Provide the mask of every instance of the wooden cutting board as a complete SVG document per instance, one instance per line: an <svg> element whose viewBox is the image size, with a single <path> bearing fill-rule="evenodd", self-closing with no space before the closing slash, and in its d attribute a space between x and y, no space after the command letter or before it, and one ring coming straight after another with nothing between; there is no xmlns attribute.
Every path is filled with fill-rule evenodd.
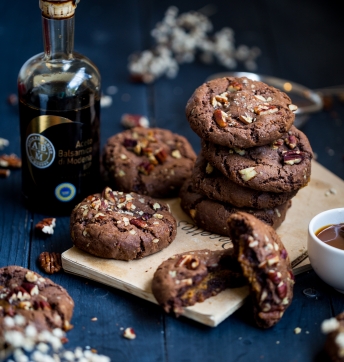
<svg viewBox="0 0 344 362"><path fill-rule="evenodd" d="M228 237L212 234L201 229L194 225L192 221L182 210L178 199L163 200L170 205L171 210L177 221L177 236L173 243L166 249L153 255L137 260L127 262L123 261L104 259L92 256L74 247L62 253L62 263L65 271L85 277L128 292L139 297L157 303L151 292L151 283L154 272L161 263L174 254L207 248L213 250L231 247L231 243ZM331 208L344 207L344 181L314 161L312 165L312 178L308 186L299 191L292 201L292 206L288 211L286 219L277 231L289 254L296 274L311 268L307 256L307 233L309 221L318 213ZM186 308L184 316L209 326L216 326L240 307L248 295L248 287L228 289L202 303Z"/></svg>

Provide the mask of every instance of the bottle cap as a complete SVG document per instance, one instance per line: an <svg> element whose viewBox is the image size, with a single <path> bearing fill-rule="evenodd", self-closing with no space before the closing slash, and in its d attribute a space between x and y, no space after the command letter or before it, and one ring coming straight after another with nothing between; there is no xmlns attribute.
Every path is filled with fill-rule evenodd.
<svg viewBox="0 0 344 362"><path fill-rule="evenodd" d="M54 19L61 19L70 17L74 15L77 4L81 0L39 0L39 6L42 11L42 15L49 18Z"/></svg>

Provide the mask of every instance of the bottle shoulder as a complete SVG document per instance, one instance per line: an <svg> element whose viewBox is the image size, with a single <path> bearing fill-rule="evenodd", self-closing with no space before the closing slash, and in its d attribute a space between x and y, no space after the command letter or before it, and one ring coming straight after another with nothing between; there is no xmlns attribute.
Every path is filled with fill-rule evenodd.
<svg viewBox="0 0 344 362"><path fill-rule="evenodd" d="M72 57L68 59L63 58L47 59L44 53L37 54L26 61L21 68L18 75L18 84L22 83L27 85L31 84L32 85L42 81L48 82L58 79L57 81L69 83L74 79L82 79L91 84L95 88L100 88L101 78L100 73L96 65L87 57L77 52L73 52Z"/></svg>

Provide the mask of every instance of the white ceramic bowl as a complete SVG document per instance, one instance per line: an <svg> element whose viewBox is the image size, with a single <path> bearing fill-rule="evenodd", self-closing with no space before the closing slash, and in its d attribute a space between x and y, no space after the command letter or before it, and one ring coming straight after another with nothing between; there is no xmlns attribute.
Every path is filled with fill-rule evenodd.
<svg viewBox="0 0 344 362"><path fill-rule="evenodd" d="M328 225L335 224L344 223L344 208L338 208L325 211L317 215L310 221L308 231L308 251L310 262L314 270L319 277L328 284L340 292L344 294L344 250L333 247L322 241L314 233L321 228Z"/></svg>

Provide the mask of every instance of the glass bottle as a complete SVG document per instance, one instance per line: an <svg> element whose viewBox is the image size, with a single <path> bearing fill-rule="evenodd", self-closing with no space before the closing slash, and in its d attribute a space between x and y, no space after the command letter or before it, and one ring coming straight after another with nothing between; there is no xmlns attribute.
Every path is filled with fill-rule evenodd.
<svg viewBox="0 0 344 362"><path fill-rule="evenodd" d="M26 204L29 208L45 213L68 213L81 199L94 192L98 192L99 172L100 114L100 75L96 66L86 57L73 51L74 39L74 13L78 0L40 0L40 7L42 14L44 52L33 57L24 64L19 72L18 83L22 163L22 190Z"/></svg>

